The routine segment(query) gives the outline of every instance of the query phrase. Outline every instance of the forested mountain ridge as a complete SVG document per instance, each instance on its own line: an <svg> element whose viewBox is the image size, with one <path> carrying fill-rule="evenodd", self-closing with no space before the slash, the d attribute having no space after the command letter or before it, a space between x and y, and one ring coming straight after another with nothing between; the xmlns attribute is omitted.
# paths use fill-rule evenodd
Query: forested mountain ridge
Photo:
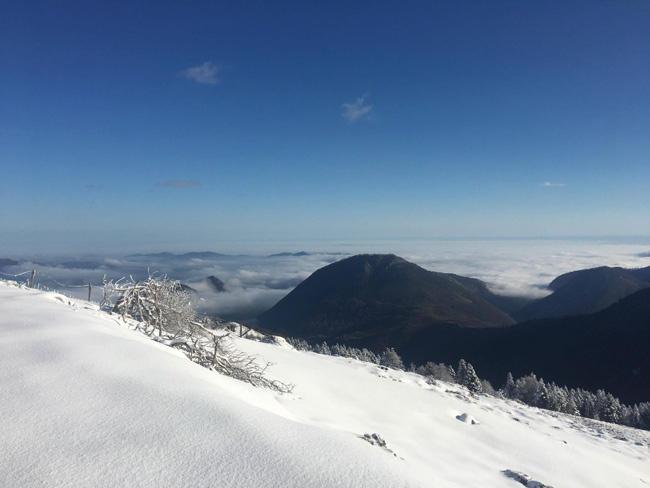
<svg viewBox="0 0 650 488"><path fill-rule="evenodd" d="M386 344L397 345L419 330L444 323L473 328L509 326L515 321L489 301L497 299L480 280L429 271L394 255L356 255L317 270L277 304L259 317L259 325L280 334L306 338L312 340L345 341L366 339L374 347L381 347Z"/></svg>
<svg viewBox="0 0 650 488"><path fill-rule="evenodd" d="M550 295L536 301L511 314L519 322L532 319L558 317L592 313L604 309L622 298L642 289L650 287L650 267L635 269L627 269L619 267L602 267L574 271L559 276L547 286L554 292Z"/></svg>
<svg viewBox="0 0 650 488"><path fill-rule="evenodd" d="M548 381L589 390L605 389L627 403L650 402L650 288L646 288L626 297L604 310L591 314L531 321L504 328L470 329L444 324L418 332L396 349L407 363L412 361L417 364L432 361L454 364L461 357L472 363L481 377L487 379L497 385L502 385L508 371L517 377L533 372ZM363 345L361 341L351 343L357 347Z"/></svg>
<svg viewBox="0 0 650 488"><path fill-rule="evenodd" d="M393 255L358 255L319 269L275 306L260 317L259 325L279 334L306 339L311 342L341 343L378 352L387 347L394 347L407 363L423 364L430 361L454 364L462 357L470 361L482 376L497 385L502 384L508 371L519 377L533 372L549 381L595 391L600 388L610 391L628 403L650 401L650 356L646 353L650 347L650 288L639 290L597 313L524 322L515 325L508 315L494 306L495 300L503 298L507 306L514 306L512 299L492 294L481 280L428 271ZM628 270L640 283L646 269L632 270L597 268L560 277L553 283L560 289L595 275L625 275Z"/></svg>

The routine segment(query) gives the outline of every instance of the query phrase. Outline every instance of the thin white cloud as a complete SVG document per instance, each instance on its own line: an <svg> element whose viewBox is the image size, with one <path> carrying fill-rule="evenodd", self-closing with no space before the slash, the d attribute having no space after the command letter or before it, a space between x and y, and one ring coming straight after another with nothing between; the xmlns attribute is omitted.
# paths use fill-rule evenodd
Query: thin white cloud
<svg viewBox="0 0 650 488"><path fill-rule="evenodd" d="M200 186L200 183L195 181L175 180L167 180L169 181L157 182L156 185L158 186L162 186L179 188L183 188Z"/></svg>
<svg viewBox="0 0 650 488"><path fill-rule="evenodd" d="M209 61L205 61L201 66L191 67L181 72L181 75L187 79L194 81L200 84L216 85L219 81L217 75L220 70L215 64Z"/></svg>
<svg viewBox="0 0 650 488"><path fill-rule="evenodd" d="M344 103L342 116L349 122L353 122L360 119L370 117L373 106L366 104L365 95L359 98L353 103Z"/></svg>
<svg viewBox="0 0 650 488"><path fill-rule="evenodd" d="M539 186L546 187L563 187L567 185L564 183L553 183L549 181L546 181L542 183L541 182Z"/></svg>

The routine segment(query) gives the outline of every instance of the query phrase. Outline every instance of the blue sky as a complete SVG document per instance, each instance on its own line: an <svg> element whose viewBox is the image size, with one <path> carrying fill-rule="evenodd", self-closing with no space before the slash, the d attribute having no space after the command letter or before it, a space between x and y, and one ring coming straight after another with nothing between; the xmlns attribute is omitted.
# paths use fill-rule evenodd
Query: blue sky
<svg viewBox="0 0 650 488"><path fill-rule="evenodd" d="M6 252L26 247L151 249L218 248L232 242L277 241L646 235L650 234L650 5L645 1L521 1L325 2L3 2L0 11L0 233Z"/></svg>

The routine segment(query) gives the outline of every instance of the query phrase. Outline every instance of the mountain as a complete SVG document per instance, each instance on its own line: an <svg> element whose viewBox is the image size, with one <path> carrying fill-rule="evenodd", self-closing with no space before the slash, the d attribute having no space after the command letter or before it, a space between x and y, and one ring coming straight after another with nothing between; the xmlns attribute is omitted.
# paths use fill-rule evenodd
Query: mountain
<svg viewBox="0 0 650 488"><path fill-rule="evenodd" d="M326 266L316 271L273 307L259 317L259 325L278 334L332 342L363 341L365 345L376 349L388 346L398 347L419 331L442 324L453 324L469 328L500 327L513 324L514 320L490 302L498 299L482 281L460 276L429 271L394 255L357 255Z"/></svg>
<svg viewBox="0 0 650 488"><path fill-rule="evenodd" d="M277 257L302 257L311 255L312 253L302 251L300 252L283 252L269 255L268 257L270 258Z"/></svg>
<svg viewBox="0 0 650 488"><path fill-rule="evenodd" d="M216 292L222 293L226 291L225 287L225 283L218 278L212 275L208 277L205 280L211 289Z"/></svg>
<svg viewBox="0 0 650 488"><path fill-rule="evenodd" d="M606 308L625 296L650 286L650 267L634 269L603 267L598 267L563 274L551 282L548 287L554 292L546 297L538 300L512 313L512 317L519 322L532 319L556 317L592 313Z"/></svg>
<svg viewBox="0 0 650 488"><path fill-rule="evenodd" d="M346 253L337 252L323 253L318 253L301 251L299 252L283 252L270 255L266 257L272 258L277 257L302 257L316 255L334 256L338 256L349 255Z"/></svg>
<svg viewBox="0 0 650 488"><path fill-rule="evenodd" d="M338 342L379 352L387 347L394 347L406 363L425 364L428 360L455 365L461 357L471 362L481 376L500 386L509 371L517 377L533 372L550 382L589 390L606 389L628 403L650 401L650 294L650 287L640 290L596 313L523 322L516 325L503 310L516 307L516 300L492 294L484 282L456 275L432 272L392 255L359 255L335 263L316 271L276 305L259 317L259 326L282 335L303 338L313 343L325 340L331 344ZM619 280L596 280L600 276L633 276L640 284L649 269L631 270L597 268L561 276L551 285L569 296L568 289L586 288L585 294L598 288L594 283L618 283L618 291L626 289Z"/></svg>
<svg viewBox="0 0 650 488"><path fill-rule="evenodd" d="M145 258L149 258L158 259L166 261L185 261L193 259L208 260L214 260L232 256L223 254L206 251L207 252L190 252L182 254L177 254L166 252L146 254L132 254L125 257L130 258L136 258L140 259Z"/></svg>
<svg viewBox="0 0 650 488"><path fill-rule="evenodd" d="M180 290L185 292L189 294L196 294L198 293L196 289L190 286L183 283L178 283L178 287Z"/></svg>
<svg viewBox="0 0 650 488"><path fill-rule="evenodd" d="M0 258L0 267L13 266L20 264L19 262L8 258Z"/></svg>
<svg viewBox="0 0 650 488"><path fill-rule="evenodd" d="M591 314L531 321L500 329L464 329L451 325L421 331L404 343L398 351L405 360L423 364L426 360L454 364L462 357L473 364L478 374L500 387L509 371L516 377L534 372L538 377L570 387L578 387L592 391L603 389L612 393L626 403L650 402L650 292L650 288L645 288L622 299L604 310Z"/></svg>
<svg viewBox="0 0 650 488"><path fill-rule="evenodd" d="M132 254L125 256L128 258L140 258L144 257L148 258L169 259L174 257L178 255L168 252L161 252L159 253L152 253L146 254L138 253Z"/></svg>

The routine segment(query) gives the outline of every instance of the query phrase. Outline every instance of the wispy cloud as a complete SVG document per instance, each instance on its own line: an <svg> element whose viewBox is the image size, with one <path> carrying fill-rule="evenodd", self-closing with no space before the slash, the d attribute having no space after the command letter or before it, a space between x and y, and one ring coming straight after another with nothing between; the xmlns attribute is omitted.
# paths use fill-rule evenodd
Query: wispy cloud
<svg viewBox="0 0 650 488"><path fill-rule="evenodd" d="M193 187L200 186L200 183L195 181L175 180L167 180L169 181L157 182L156 185L158 186L173 187L180 188Z"/></svg>
<svg viewBox="0 0 650 488"><path fill-rule="evenodd" d="M219 81L217 75L221 68L209 61L205 61L201 66L191 67L181 72L182 76L188 79L196 82L200 84L216 85Z"/></svg>
<svg viewBox="0 0 650 488"><path fill-rule="evenodd" d="M549 181L546 181L542 183L541 182L539 186L544 187L563 187L567 185L564 183L553 183Z"/></svg>
<svg viewBox="0 0 650 488"><path fill-rule="evenodd" d="M367 104L365 100L366 96L358 98L354 103L344 103L342 116L349 122L353 122L360 119L370 117L373 106Z"/></svg>

